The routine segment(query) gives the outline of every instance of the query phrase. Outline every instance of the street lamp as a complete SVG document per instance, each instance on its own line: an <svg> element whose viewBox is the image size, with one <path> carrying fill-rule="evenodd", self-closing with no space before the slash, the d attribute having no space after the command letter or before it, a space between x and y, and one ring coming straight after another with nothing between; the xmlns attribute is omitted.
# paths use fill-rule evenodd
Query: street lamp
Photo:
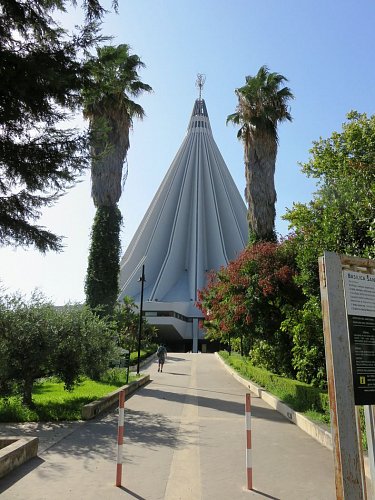
<svg viewBox="0 0 375 500"><path fill-rule="evenodd" d="M145 282L144 265L142 265L142 274L140 278L139 277L138 282L141 282L141 287L140 308L139 322L138 333L138 347L137 366L137 375L139 375L140 361L141 338L142 325L143 315L143 302L144 282Z"/></svg>

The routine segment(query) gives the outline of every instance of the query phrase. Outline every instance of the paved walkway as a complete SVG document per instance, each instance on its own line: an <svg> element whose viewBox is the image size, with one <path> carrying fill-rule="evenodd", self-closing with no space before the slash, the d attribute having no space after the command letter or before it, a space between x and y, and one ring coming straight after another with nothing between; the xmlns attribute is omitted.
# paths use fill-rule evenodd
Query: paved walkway
<svg viewBox="0 0 375 500"><path fill-rule="evenodd" d="M0 494L2 499L49 500L71 499L202 500L231 500L257 498L292 500L334 500L335 496L332 453L257 398L252 399L253 476L254 490L248 493L245 488L245 448L244 395L247 389L232 377L212 354L169 354L163 373L158 373L155 362L148 370L153 381L126 401L123 488L115 488L116 460L117 413L114 409L102 417L90 422L51 426L49 432L41 424L28 431L40 434L41 444L39 455L0 481ZM20 432L20 425L9 430L2 426L0 434Z"/></svg>

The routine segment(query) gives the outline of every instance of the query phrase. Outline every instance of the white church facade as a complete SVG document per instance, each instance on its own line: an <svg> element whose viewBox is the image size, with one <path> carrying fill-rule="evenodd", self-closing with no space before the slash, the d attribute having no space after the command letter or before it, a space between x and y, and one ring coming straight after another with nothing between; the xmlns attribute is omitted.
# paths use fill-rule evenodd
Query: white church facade
<svg viewBox="0 0 375 500"><path fill-rule="evenodd" d="M208 271L218 269L236 257L247 244L248 230L245 205L214 140L204 99L199 98L195 102L186 135L175 157L121 261L119 301L127 294L135 299L135 303L140 304L141 286L139 280L144 265L145 275L143 303L143 312L148 322L158 328L160 338L173 350L205 350L204 334L200 326L202 315L196 304L198 290L205 286Z"/></svg>

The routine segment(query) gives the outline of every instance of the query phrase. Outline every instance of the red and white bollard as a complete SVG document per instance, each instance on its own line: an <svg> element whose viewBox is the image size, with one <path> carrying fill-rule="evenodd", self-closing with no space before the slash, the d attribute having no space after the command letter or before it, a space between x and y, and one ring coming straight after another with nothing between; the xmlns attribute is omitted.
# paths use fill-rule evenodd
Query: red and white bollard
<svg viewBox="0 0 375 500"><path fill-rule="evenodd" d="M252 491L252 455L251 432L251 396L248 392L246 395L245 410L246 435L246 463L247 485L247 489Z"/></svg>
<svg viewBox="0 0 375 500"><path fill-rule="evenodd" d="M119 410L118 427L117 450L117 459L116 482L115 486L119 487L121 486L122 476L122 450L123 446L124 426L124 415L125 395L125 391L123 390L119 392Z"/></svg>

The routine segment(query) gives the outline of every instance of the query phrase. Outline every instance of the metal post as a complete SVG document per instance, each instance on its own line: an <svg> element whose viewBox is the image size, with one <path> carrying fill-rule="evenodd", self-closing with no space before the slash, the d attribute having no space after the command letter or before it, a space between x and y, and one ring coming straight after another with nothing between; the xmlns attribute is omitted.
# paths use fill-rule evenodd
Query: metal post
<svg viewBox="0 0 375 500"><path fill-rule="evenodd" d="M117 448L117 460L116 477L116 481L115 485L120 488L122 484L122 456L123 446L124 424L124 417L125 395L125 391L123 390L119 392L119 410L118 425Z"/></svg>
<svg viewBox="0 0 375 500"><path fill-rule="evenodd" d="M126 383L127 385L129 380L129 376L130 358L130 352L129 350L125 350L124 356L125 360L126 372Z"/></svg>
<svg viewBox="0 0 375 500"><path fill-rule="evenodd" d="M139 322L138 333L138 346L137 367L137 375L139 375L140 371L140 361L141 339L142 328L143 314L143 297L144 287L145 277L144 270L145 266L143 264L142 266L142 274L138 281L142 282L141 283L141 287L140 308Z"/></svg>
<svg viewBox="0 0 375 500"><path fill-rule="evenodd" d="M245 412L246 434L246 465L247 487L248 491L253 489L252 483L253 485L252 470L252 453L251 430L251 397L250 393L247 393L245 403Z"/></svg>

